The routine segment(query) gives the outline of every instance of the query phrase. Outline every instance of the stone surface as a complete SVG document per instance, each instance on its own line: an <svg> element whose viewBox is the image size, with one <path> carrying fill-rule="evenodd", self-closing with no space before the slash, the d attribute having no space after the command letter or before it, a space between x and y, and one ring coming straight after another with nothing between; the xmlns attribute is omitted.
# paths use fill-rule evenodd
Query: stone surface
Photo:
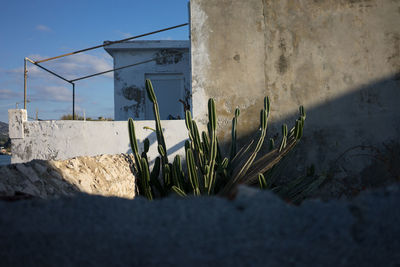
<svg viewBox="0 0 400 267"><path fill-rule="evenodd" d="M123 154L118 155L104 155L93 157L79 157L61 161L53 161L35 160L28 163L13 164L0 167L0 197L7 198L17 197L22 194L45 199L54 197L67 196L73 195L79 192L105 196L114 196L132 199L135 195L135 178L131 169L133 162L133 155Z"/></svg>
<svg viewBox="0 0 400 267"><path fill-rule="evenodd" d="M127 200L83 195L73 198L64 198L51 201L26 200L9 203L0 201L0 255L2 266L139 266L336 266L398 266L400 262L400 225L400 211L398 207L400 200L400 186L398 185L365 193L352 201L306 201L298 207L287 204L269 192L246 188L241 188L236 199L232 201L215 197L207 197L182 199L175 197L150 202L142 198Z"/></svg>

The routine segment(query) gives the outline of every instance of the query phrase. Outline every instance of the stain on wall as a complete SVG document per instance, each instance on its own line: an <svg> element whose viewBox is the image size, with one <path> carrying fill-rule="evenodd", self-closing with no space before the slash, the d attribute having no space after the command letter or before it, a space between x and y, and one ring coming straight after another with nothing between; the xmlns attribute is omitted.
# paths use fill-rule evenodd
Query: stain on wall
<svg viewBox="0 0 400 267"><path fill-rule="evenodd" d="M156 64L161 65L175 64L179 63L182 59L183 58L182 51L177 50L173 49L163 49L156 53L155 52L155 57L159 59L156 60Z"/></svg>
<svg viewBox="0 0 400 267"><path fill-rule="evenodd" d="M385 41L390 48L389 53L387 57L387 62L394 68L397 73L397 75L400 75L400 33L387 32L389 33L385 33Z"/></svg>
<svg viewBox="0 0 400 267"><path fill-rule="evenodd" d="M143 98L144 98L144 91L135 85L129 85L131 86L123 87L122 89L122 93L124 97L128 100L134 100L139 103L141 103Z"/></svg>
<svg viewBox="0 0 400 267"><path fill-rule="evenodd" d="M122 108L124 112L131 115L131 117L136 118L138 118L144 107L139 104L134 104L132 105L123 106Z"/></svg>

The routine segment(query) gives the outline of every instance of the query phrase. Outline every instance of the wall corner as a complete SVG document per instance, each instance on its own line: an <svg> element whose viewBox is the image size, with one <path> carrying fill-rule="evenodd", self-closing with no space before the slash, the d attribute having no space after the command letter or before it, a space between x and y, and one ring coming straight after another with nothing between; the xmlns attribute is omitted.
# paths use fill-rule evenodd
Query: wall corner
<svg viewBox="0 0 400 267"><path fill-rule="evenodd" d="M8 110L9 130L9 137L12 139L23 139L24 137L24 124L27 120L27 110L23 109L11 109L9 110Z"/></svg>

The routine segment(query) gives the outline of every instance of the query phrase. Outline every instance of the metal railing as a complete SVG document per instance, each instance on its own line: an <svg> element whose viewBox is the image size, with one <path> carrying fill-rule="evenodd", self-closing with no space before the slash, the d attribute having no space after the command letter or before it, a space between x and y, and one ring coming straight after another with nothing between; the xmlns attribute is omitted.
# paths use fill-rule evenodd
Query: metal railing
<svg viewBox="0 0 400 267"><path fill-rule="evenodd" d="M182 27L189 25L189 23L182 24L170 27L147 33L123 39L122 40L105 42L101 45L99 45L87 48L64 54L36 61L29 58L25 56L24 63L24 109L27 109L27 80L28 76L27 63L29 62L43 70L64 81L72 85L72 115L73 121L75 118L75 82L78 81L96 76L111 72L118 70L135 66L159 60L168 57L174 56L178 54L182 54L184 52L178 52L164 56L158 57L143 61L108 70L85 76L73 79L68 79L39 64L41 63L84 52L100 48L114 44L123 42L166 31Z"/></svg>

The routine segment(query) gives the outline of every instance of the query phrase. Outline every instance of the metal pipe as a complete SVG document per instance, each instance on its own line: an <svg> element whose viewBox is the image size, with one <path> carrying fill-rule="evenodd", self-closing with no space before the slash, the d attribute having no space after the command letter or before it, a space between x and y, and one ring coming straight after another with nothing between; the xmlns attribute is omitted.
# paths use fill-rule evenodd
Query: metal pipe
<svg viewBox="0 0 400 267"><path fill-rule="evenodd" d="M32 63L33 64L35 64L35 61L32 60L27 57L25 57L25 61L26 60Z"/></svg>
<svg viewBox="0 0 400 267"><path fill-rule="evenodd" d="M116 41L107 42L101 45L99 45L92 47L68 53L53 57L41 60L36 61L35 63L40 63L68 56L95 49L110 45L112 44L119 43L130 40L135 39L146 36L177 28L185 26L189 24L190 23L185 23L183 24L177 25L172 27L166 28L148 33L135 36Z"/></svg>
<svg viewBox="0 0 400 267"><path fill-rule="evenodd" d="M76 84L72 83L73 89L73 99L72 103L73 101L72 112L72 120L75 120L75 85Z"/></svg>
<svg viewBox="0 0 400 267"><path fill-rule="evenodd" d="M68 80L60 75L42 66L37 63L32 63L35 65L44 70L65 81L72 84L73 83L69 80Z"/></svg>
<svg viewBox="0 0 400 267"><path fill-rule="evenodd" d="M24 108L26 111L27 107L27 103L26 105L27 101L27 58L25 58L24 61Z"/></svg>

